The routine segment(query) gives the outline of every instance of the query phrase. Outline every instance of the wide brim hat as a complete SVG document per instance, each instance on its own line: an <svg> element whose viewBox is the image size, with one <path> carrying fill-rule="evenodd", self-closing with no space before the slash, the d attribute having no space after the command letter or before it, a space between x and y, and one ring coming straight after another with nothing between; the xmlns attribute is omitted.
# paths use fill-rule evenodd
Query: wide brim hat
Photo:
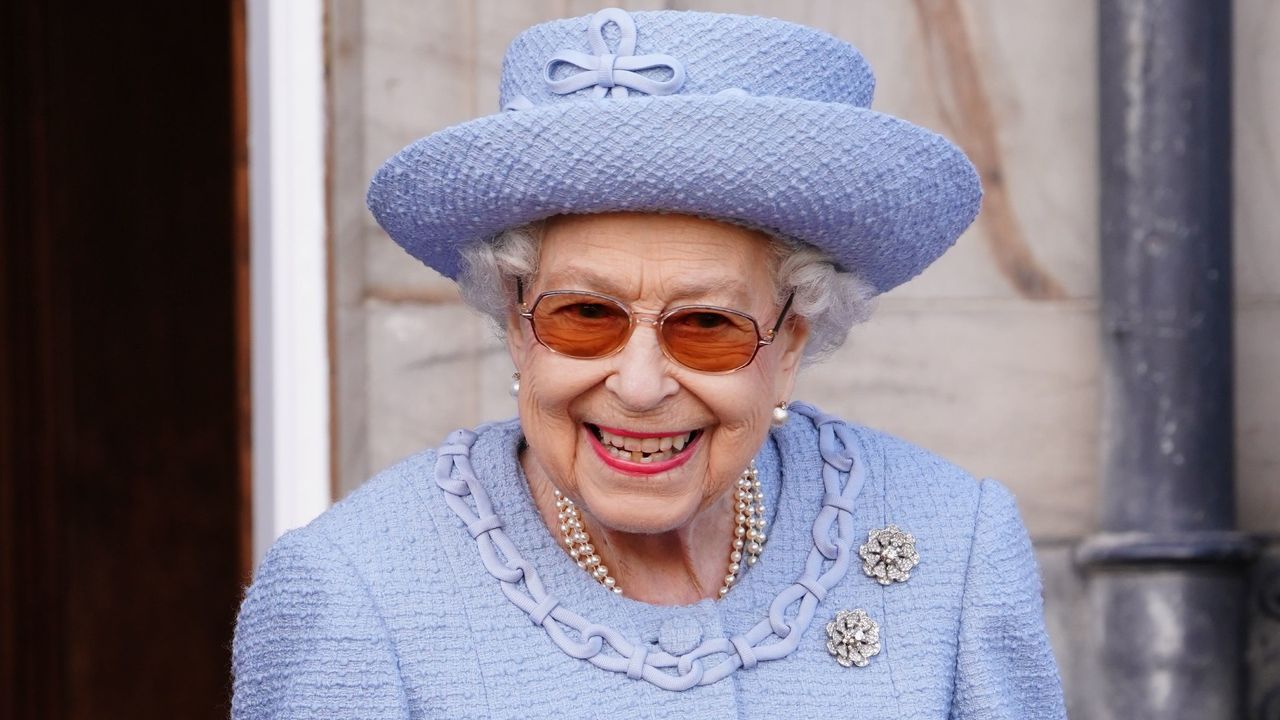
<svg viewBox="0 0 1280 720"><path fill-rule="evenodd" d="M976 217L982 194L977 172L961 150L940 135L893 116L870 110L875 76L855 47L821 31L777 19L680 11L634 12L610 9L588 16L536 25L515 38L504 59L500 92L501 112L447 128L412 143L384 163L370 185L366 202L378 222L408 253L453 280L462 271L460 249L511 228L555 215L629 211L682 213L730 221L819 248L881 293L911 279L948 249Z"/></svg>

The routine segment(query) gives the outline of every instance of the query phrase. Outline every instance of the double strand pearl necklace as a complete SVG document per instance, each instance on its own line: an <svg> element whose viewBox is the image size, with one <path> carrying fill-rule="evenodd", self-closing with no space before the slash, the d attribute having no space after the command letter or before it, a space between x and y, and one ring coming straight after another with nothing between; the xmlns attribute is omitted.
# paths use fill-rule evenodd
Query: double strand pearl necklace
<svg viewBox="0 0 1280 720"><path fill-rule="evenodd" d="M753 461L738 480L735 496L735 525L733 539L730 548L728 569L717 595L723 598L740 577L744 558L748 566L753 566L758 560L767 539L765 532L765 509L757 469ZM570 555L582 569L587 570L595 580L617 595L623 592L597 553L574 502L566 497L557 489L554 493L562 537Z"/></svg>

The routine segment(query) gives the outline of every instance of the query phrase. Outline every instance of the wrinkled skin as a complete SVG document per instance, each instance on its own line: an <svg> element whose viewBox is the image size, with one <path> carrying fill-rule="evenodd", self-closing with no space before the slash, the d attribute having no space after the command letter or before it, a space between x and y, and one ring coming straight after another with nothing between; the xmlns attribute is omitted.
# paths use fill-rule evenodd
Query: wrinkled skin
<svg viewBox="0 0 1280 720"><path fill-rule="evenodd" d="M522 384L517 403L527 445L520 458L536 503L553 537L561 538L553 491L557 489L576 502L598 553L628 597L659 604L685 604L716 597L724 578L734 523L733 494L739 476L766 439L774 406L790 398L807 332L803 319L788 320L773 345L763 348L749 366L729 374L699 373L672 362L662 352L653 326L639 324L625 347L612 357L588 360L569 358L552 352L536 342L528 322L513 313L508 324L508 347ZM614 213L553 218L547 224L537 271L525 291L528 301L547 290L588 290L616 296L636 312L657 314L675 305L710 304L739 310L753 316L764 330L772 326L781 309L775 304L774 265L766 238L758 232L711 220L670 214ZM610 467L592 450L587 423L631 431L673 434L700 428L702 435L684 465L655 475L635 476Z"/></svg>

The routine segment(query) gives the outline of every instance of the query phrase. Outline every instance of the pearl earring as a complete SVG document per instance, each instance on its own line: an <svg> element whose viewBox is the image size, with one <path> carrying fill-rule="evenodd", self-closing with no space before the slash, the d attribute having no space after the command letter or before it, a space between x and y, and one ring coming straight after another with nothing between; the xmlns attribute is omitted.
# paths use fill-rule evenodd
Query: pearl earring
<svg viewBox="0 0 1280 720"><path fill-rule="evenodd" d="M781 426L786 424L789 418L788 402L783 401L773 408L772 413L772 424L775 426Z"/></svg>
<svg viewBox="0 0 1280 720"><path fill-rule="evenodd" d="M510 395L514 397L518 396L520 389L520 379L521 377L519 372L512 373L512 378L509 390Z"/></svg>

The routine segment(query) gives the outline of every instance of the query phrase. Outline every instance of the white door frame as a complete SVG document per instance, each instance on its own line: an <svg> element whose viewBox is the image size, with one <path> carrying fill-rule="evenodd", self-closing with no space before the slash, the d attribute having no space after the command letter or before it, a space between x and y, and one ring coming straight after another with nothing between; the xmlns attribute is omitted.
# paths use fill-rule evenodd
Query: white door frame
<svg viewBox="0 0 1280 720"><path fill-rule="evenodd" d="M329 358L327 292L324 19L323 0L247 0L249 145L252 450L252 525L254 566L283 532L307 523L331 504Z"/></svg>

